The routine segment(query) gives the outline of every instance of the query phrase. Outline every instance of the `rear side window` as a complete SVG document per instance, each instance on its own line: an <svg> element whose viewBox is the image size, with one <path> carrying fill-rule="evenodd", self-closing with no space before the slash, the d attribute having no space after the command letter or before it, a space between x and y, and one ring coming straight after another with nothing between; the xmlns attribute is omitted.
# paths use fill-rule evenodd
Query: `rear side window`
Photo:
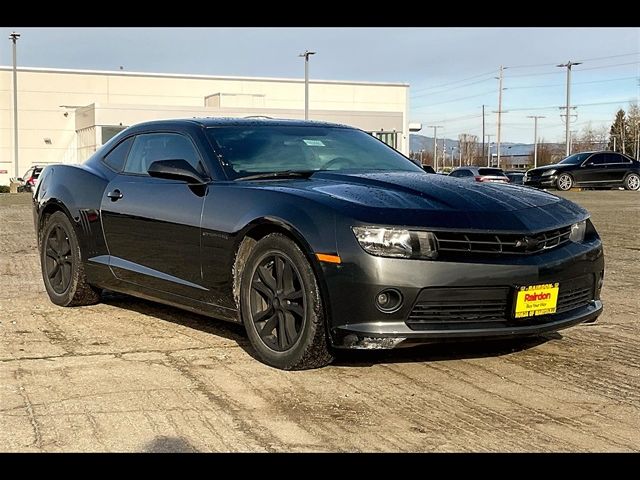
<svg viewBox="0 0 640 480"><path fill-rule="evenodd" d="M115 171L120 172L123 168L129 150L133 141L133 137L129 137L129 138L119 144L104 157L103 161L110 167Z"/></svg>
<svg viewBox="0 0 640 480"><path fill-rule="evenodd" d="M614 153L608 153L610 154L606 154L607 158L606 163L630 163L630 159L629 159L623 155L618 154Z"/></svg>
<svg viewBox="0 0 640 480"><path fill-rule="evenodd" d="M500 169L496 168L480 168L479 171L479 175L485 176L504 176L504 172Z"/></svg>
<svg viewBox="0 0 640 480"><path fill-rule="evenodd" d="M186 137L180 134L174 133L149 133L136 136L135 142L128 157L125 169L125 173L147 175L147 171L152 162L163 160L176 160L178 159L187 161L195 170L204 175L206 174L198 153L191 141Z"/></svg>

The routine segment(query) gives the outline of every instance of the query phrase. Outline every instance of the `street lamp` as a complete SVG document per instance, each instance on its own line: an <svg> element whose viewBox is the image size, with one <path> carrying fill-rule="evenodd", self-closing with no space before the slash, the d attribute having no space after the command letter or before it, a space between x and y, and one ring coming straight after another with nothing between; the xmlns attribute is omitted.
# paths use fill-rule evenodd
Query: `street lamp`
<svg viewBox="0 0 640 480"><path fill-rule="evenodd" d="M305 116L305 120L308 120L309 108L309 99L308 90L309 86L308 71L309 56L316 54L316 52L305 50L306 51L298 56L305 58Z"/></svg>
<svg viewBox="0 0 640 480"><path fill-rule="evenodd" d="M18 119L17 96L17 69L16 44L20 34L16 32L12 32L8 38L12 41L13 59L13 110L14 132L14 151L15 173L15 177L19 178L19 166L18 162L19 158L18 149Z"/></svg>

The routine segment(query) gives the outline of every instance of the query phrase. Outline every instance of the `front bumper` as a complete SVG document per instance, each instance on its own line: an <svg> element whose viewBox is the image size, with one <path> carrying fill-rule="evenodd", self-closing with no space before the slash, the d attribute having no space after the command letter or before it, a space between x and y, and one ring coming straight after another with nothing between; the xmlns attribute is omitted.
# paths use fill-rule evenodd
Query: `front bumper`
<svg viewBox="0 0 640 480"><path fill-rule="evenodd" d="M550 187L555 187L558 175L552 175L548 176L531 178L527 178L523 180L523 185L528 186L539 188Z"/></svg>
<svg viewBox="0 0 640 480"><path fill-rule="evenodd" d="M443 340L461 340L527 337L564 329L580 323L587 323L595 321L604 309L601 300L592 300L587 306L557 315L553 315L553 320L531 325L520 325L514 324L506 326L482 328L413 330L404 322L371 322L337 327L334 332L336 338L341 339L334 346L340 348L363 349L386 349L428 343L433 343Z"/></svg>
<svg viewBox="0 0 640 480"><path fill-rule="evenodd" d="M571 243L533 255L465 256L451 260L424 261L375 257L367 254L356 244L358 251L347 246L340 251L343 264L323 266L332 345L337 348L391 348L452 339L459 340L528 336L560 330L579 323L595 321L603 309L600 294L604 265L601 240L595 235L583 244ZM423 301L438 289L454 291L453 299L464 298L465 292L477 290L514 292L515 286L559 282L562 295L563 286L570 290L578 278L590 280L591 289L581 303L555 314L537 317L525 322L511 319L512 293L505 293L504 317L486 321L443 321L426 323L418 328L411 318L419 301ZM403 299L402 306L395 312L383 313L375 305L376 295L388 287L400 292Z"/></svg>

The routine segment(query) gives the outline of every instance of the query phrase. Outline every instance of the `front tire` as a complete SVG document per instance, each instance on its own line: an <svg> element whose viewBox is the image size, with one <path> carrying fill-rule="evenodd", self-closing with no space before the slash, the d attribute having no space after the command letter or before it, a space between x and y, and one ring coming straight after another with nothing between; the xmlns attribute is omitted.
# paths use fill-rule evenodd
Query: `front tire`
<svg viewBox="0 0 640 480"><path fill-rule="evenodd" d="M640 189L640 177L638 174L632 173L626 177L624 184L624 189L629 190L636 191Z"/></svg>
<svg viewBox="0 0 640 480"><path fill-rule="evenodd" d="M565 173L560 175L556 181L556 186L558 190L563 191L567 191L571 189L573 185L573 179L570 174Z"/></svg>
<svg viewBox="0 0 640 480"><path fill-rule="evenodd" d="M45 287L52 302L57 305L66 307L71 306L91 305L100 301L100 292L88 283L86 277L78 240L70 220L62 211L56 211L46 221L41 234L40 251L41 268Z"/></svg>
<svg viewBox="0 0 640 480"><path fill-rule="evenodd" d="M257 243L249 255L242 274L240 294L241 314L250 342L264 363L277 368L287 370L298 370L322 367L330 363L333 358L329 348L322 297L317 280L309 262L298 246L284 235L275 233L266 236Z"/></svg>

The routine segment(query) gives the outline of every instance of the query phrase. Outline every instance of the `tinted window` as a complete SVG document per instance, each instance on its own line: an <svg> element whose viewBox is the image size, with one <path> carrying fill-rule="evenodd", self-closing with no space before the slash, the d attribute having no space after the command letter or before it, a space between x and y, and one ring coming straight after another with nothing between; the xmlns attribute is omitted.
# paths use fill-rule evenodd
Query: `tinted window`
<svg viewBox="0 0 640 480"><path fill-rule="evenodd" d="M630 161L628 158L623 155L618 154L614 153L609 153L604 155L606 155L606 163L629 163Z"/></svg>
<svg viewBox="0 0 640 480"><path fill-rule="evenodd" d="M595 154L588 159L586 163L588 165L601 165L605 163L608 163L607 156L604 154Z"/></svg>
<svg viewBox="0 0 640 480"><path fill-rule="evenodd" d="M462 176L462 171L458 170L457 170L450 173L450 176L454 177L458 177Z"/></svg>
<svg viewBox="0 0 640 480"><path fill-rule="evenodd" d="M191 164L200 174L205 174L205 172L196 149L190 140L183 135L171 133L153 133L137 135L127 159L125 170L126 173L147 175L148 168L153 162L161 160L178 159L184 160Z"/></svg>
<svg viewBox="0 0 640 480"><path fill-rule="evenodd" d="M340 170L389 171L421 171L420 167L393 149L364 132L356 129L315 126L251 126L210 127L208 134L221 153L225 164L234 178L260 173L267 173L291 170L298 171Z"/></svg>
<svg viewBox="0 0 640 480"><path fill-rule="evenodd" d="M132 136L126 140L122 142L108 153L104 158L103 161L113 169L118 172L122 170L129 150L133 141Z"/></svg>
<svg viewBox="0 0 640 480"><path fill-rule="evenodd" d="M478 170L479 174L479 175L486 176L504 176L504 172L500 169L496 168L481 168Z"/></svg>
<svg viewBox="0 0 640 480"><path fill-rule="evenodd" d="M575 165L580 164L586 160L591 154L589 153L576 153L578 154L573 154L559 162L561 164L571 164Z"/></svg>

